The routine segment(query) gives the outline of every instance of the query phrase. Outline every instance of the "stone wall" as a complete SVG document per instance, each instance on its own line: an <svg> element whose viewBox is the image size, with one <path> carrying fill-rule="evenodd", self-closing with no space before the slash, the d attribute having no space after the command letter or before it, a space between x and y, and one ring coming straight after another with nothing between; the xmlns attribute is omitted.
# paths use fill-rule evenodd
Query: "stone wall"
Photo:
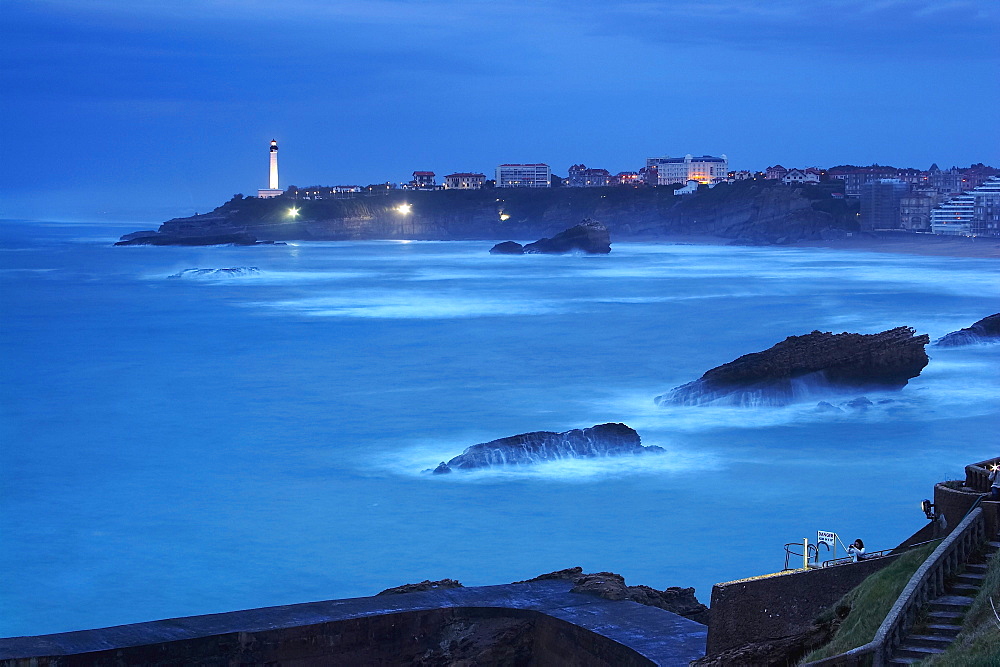
<svg viewBox="0 0 1000 667"><path fill-rule="evenodd" d="M960 488L952 488L945 483L937 483L934 489L934 498L935 510L939 515L943 515L947 523L945 534L959 524L974 504L983 494L971 490L966 487ZM984 511L987 535L996 536L1000 530L1000 502L983 501L981 505Z"/></svg>
<svg viewBox="0 0 1000 667"><path fill-rule="evenodd" d="M881 558L828 568L791 572L770 577L719 584L713 586L706 654L710 656L751 643L780 639L805 632L810 628L814 619L867 577L895 561L897 556Z"/></svg>

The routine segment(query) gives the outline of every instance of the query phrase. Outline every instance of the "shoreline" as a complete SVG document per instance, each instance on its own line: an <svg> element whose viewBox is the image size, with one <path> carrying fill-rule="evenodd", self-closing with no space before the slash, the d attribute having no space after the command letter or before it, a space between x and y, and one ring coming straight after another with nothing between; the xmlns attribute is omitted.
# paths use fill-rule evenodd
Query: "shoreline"
<svg viewBox="0 0 1000 667"><path fill-rule="evenodd" d="M891 233L886 236L858 236L842 239L820 240L804 240L782 245L765 244L759 245L737 243L720 237L689 235L674 235L659 237L637 237L621 240L629 242L753 247L774 249L781 248L812 248L860 252L872 252L940 257L987 259L1000 259L1000 238L980 237L976 238Z"/></svg>

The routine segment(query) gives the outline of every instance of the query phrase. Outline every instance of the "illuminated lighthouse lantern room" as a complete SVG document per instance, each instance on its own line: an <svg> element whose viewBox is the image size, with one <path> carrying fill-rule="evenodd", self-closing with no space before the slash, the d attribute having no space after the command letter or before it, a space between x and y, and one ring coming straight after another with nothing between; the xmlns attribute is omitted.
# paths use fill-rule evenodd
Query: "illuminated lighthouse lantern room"
<svg viewBox="0 0 1000 667"><path fill-rule="evenodd" d="M258 197L263 198L270 198L279 196L284 193L279 189L278 172L278 146L276 140L272 140L270 144L269 153L269 185L268 189L258 189Z"/></svg>

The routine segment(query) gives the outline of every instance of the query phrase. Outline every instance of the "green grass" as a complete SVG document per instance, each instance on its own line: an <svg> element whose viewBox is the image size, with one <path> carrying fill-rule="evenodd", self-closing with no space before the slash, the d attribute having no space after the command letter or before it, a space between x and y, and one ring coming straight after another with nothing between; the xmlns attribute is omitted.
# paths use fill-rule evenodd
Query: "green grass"
<svg viewBox="0 0 1000 667"><path fill-rule="evenodd" d="M870 576L846 595L824 614L828 620L838 609L849 608L850 610L830 642L809 654L802 661L808 662L834 656L867 643L873 639L876 632L912 576L939 543L935 542L905 553L889 566Z"/></svg>
<svg viewBox="0 0 1000 667"><path fill-rule="evenodd" d="M973 604L963 620L963 630L945 653L922 662L921 665L937 667L1000 667L1000 622L996 618L990 600L1000 612L1000 558L992 558L984 582Z"/></svg>

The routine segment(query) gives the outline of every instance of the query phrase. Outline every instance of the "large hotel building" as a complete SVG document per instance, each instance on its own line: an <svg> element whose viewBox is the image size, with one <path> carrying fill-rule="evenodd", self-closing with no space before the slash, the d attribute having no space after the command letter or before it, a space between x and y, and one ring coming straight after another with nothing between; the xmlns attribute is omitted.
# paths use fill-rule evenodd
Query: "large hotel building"
<svg viewBox="0 0 1000 667"><path fill-rule="evenodd" d="M674 158L669 157L647 158L646 167L657 167L657 185L684 184L691 180L706 184L712 184L724 181L727 177L728 171L728 160L726 154L716 157L707 155L698 157L689 154L684 157Z"/></svg>
<svg viewBox="0 0 1000 667"><path fill-rule="evenodd" d="M496 169L496 187L551 187L551 170L548 164L501 164Z"/></svg>

